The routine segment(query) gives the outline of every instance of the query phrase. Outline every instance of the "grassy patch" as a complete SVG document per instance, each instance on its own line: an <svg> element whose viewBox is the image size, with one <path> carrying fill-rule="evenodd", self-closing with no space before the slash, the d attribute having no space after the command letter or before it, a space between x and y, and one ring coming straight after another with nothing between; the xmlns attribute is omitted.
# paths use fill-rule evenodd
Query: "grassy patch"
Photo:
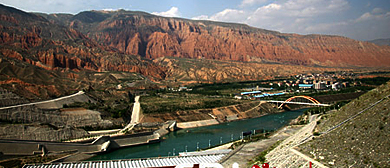
<svg viewBox="0 0 390 168"><path fill-rule="evenodd" d="M142 96L140 101L141 103L141 107L144 113L172 113L172 112L188 110L203 109L213 108L239 104L243 102L231 98L217 97L203 96L190 94L176 93L168 94L153 96Z"/></svg>

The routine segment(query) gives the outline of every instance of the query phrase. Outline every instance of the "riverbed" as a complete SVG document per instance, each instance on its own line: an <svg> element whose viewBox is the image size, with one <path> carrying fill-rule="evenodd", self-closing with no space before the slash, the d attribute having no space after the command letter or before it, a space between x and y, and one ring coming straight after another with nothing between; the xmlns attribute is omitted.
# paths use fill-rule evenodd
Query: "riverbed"
<svg viewBox="0 0 390 168"><path fill-rule="evenodd" d="M270 114L257 118L236 121L215 125L195 128L183 129L172 132L163 137L162 141L158 143L148 144L119 149L109 153L98 155L88 160L110 160L127 159L142 158L166 156L176 156L181 152L189 152L198 150L240 139L243 133L250 131L259 133L259 130L269 131L273 131L287 125L291 120L296 118L303 113L304 109L298 110Z"/></svg>

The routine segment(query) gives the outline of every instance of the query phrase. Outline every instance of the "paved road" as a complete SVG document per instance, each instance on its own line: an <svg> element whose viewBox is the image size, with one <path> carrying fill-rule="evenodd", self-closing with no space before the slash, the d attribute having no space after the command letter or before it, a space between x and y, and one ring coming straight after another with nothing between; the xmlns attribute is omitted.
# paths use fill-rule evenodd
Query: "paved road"
<svg viewBox="0 0 390 168"><path fill-rule="evenodd" d="M327 167L318 162L313 162L313 159L310 158L293 149L295 147L303 143L308 140L312 137L312 132L314 129L319 118L316 117L319 115L314 115L310 117L311 122L306 125L296 133L285 140L277 147L266 155L266 159L269 163L271 167L298 167L307 166L311 160L314 167L319 167L324 168Z"/></svg>
<svg viewBox="0 0 390 168"><path fill-rule="evenodd" d="M0 108L0 110L8 109L13 108L27 106L35 105L40 104L48 103L57 101L69 98L80 95L85 94L83 91L80 91L76 93L71 95L58 98L50 100L38 102L23 104L11 106L3 107Z"/></svg>
<svg viewBox="0 0 390 168"><path fill-rule="evenodd" d="M262 141L253 142L246 144L234 154L227 159L221 163L224 167L232 167L233 162L234 163L238 163L240 167L247 167L247 164L253 157L257 155L261 152L267 149L279 140L281 140L285 139L289 137L299 130L302 126L289 126L282 129L280 130L268 139L260 140Z"/></svg>

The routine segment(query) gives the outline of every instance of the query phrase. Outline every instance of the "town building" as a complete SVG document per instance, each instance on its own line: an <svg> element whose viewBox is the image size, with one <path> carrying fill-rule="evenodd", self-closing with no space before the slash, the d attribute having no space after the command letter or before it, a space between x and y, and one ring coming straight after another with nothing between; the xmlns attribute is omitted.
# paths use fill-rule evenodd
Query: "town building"
<svg viewBox="0 0 390 168"><path fill-rule="evenodd" d="M313 86L313 84L298 84L299 89L311 89Z"/></svg>
<svg viewBox="0 0 390 168"><path fill-rule="evenodd" d="M326 89L326 83L324 82L320 82L316 83L312 86L314 86L314 89L318 90L322 90Z"/></svg>

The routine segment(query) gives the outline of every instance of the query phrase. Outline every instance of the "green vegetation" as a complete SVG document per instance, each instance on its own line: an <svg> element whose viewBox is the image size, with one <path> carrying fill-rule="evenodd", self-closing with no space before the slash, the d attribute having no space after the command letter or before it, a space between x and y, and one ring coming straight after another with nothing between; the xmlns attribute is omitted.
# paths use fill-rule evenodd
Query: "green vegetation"
<svg viewBox="0 0 390 168"><path fill-rule="evenodd" d="M274 86L270 86L269 84L270 82L274 82L282 80L284 80L284 78L282 79L270 80L252 81L238 82L224 83L204 84L196 85L192 87L193 89L190 93L196 94L209 95L230 95L233 93L238 93L242 92L242 89L247 88L261 87L268 88L272 87L275 90L283 90L284 88L285 87Z"/></svg>
<svg viewBox="0 0 390 168"><path fill-rule="evenodd" d="M266 131L266 133L262 133L253 135L245 136L242 141L240 141L233 143L231 147L229 148L233 149L237 148L239 146L245 143L254 142L264 139L266 139L270 136L272 132Z"/></svg>
<svg viewBox="0 0 390 168"><path fill-rule="evenodd" d="M104 104L100 102L95 103L81 102L77 102L70 104L65 104L64 103L63 108L83 108L91 110L95 110L101 112L103 117L108 118L106 117L117 118L122 118L127 113L131 113L131 109L130 107L131 103L124 101L122 105L111 106L110 104ZM119 103L121 102L116 102Z"/></svg>
<svg viewBox="0 0 390 168"><path fill-rule="evenodd" d="M312 114L321 114L321 113L323 114L327 112L328 111L336 109L339 109L345 105L349 103L349 101L342 101L331 105L331 106L315 107L308 109L305 111L304 112L305 115Z"/></svg>
<svg viewBox="0 0 390 168"><path fill-rule="evenodd" d="M298 89L297 86L293 87L287 87L284 85L280 86L276 85L269 85L270 83L281 82L284 80L296 80L295 77L285 78L287 77L280 77L280 78L272 80L249 81L241 82L216 83L210 84L193 84L186 87L193 89L189 91L176 92L168 89L150 90L146 92L148 96L141 96L141 106L145 113L168 113L177 111L221 107L230 105L239 104L243 100L233 100L234 95L244 91L245 88L254 88L258 87L263 88L273 88L273 91L287 91L291 90L290 94L272 97L265 97L261 100L273 99L271 100L285 100L290 97L300 95L304 95L317 98L323 98L318 100L321 102L326 103L340 102L330 107L320 107L311 109L307 112L314 114L338 108L347 103L348 102L341 102L340 101L353 99L363 93L373 89L372 84L379 84L390 78L382 77L366 79L342 79L341 82L359 83L355 85L335 91L336 90L319 91L314 89L306 90L306 92L299 93L294 91ZM335 97L328 97L325 95L338 95ZM193 64L188 63L189 69ZM369 81L375 81L370 83Z"/></svg>
<svg viewBox="0 0 390 168"><path fill-rule="evenodd" d="M123 126L121 125L114 125L111 127L103 127L105 128L101 127L91 126L82 127L82 129L84 129L86 131L95 131L104 130L119 129L123 128Z"/></svg>
<svg viewBox="0 0 390 168"><path fill-rule="evenodd" d="M359 79L360 82L368 85L373 85L378 86L384 84L388 81L390 81L390 77L376 77L374 78L365 78Z"/></svg>
<svg viewBox="0 0 390 168"><path fill-rule="evenodd" d="M213 108L239 104L242 102L231 98L206 96L192 94L182 93L176 93L162 94L147 96L141 96L141 107L144 113L170 113L178 111L190 110L201 109Z"/></svg>

